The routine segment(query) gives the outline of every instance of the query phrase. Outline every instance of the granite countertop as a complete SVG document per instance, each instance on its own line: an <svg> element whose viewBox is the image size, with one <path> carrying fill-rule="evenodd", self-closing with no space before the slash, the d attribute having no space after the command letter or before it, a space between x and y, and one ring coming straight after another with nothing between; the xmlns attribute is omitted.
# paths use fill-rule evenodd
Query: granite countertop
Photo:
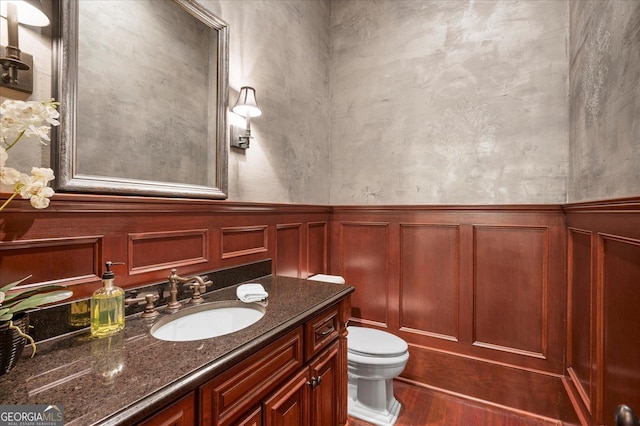
<svg viewBox="0 0 640 426"><path fill-rule="evenodd" d="M25 353L14 369L0 378L0 404L56 404L64 408L65 425L100 425L132 424L157 410L243 359L353 291L349 286L275 276L268 276L250 281L261 283L270 295L264 317L254 324L244 329L227 335L190 342L170 342L158 340L150 335L151 324L164 316L164 308L158 308L161 314L151 322L138 316L127 317L124 331L109 337L98 339L92 338L88 330L38 343L37 355L29 359L30 347L25 348ZM206 302L236 299L236 285L207 293L204 297Z"/></svg>

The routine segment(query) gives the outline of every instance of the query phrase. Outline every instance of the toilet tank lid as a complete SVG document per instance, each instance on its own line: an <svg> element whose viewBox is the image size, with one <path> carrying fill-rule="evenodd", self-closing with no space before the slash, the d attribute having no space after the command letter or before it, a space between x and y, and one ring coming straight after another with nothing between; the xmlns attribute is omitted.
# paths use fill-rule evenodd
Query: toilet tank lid
<svg viewBox="0 0 640 426"><path fill-rule="evenodd" d="M321 274L317 274L312 276L307 279L309 280L320 281L333 283L340 284L345 284L345 280L342 276L334 275Z"/></svg>
<svg viewBox="0 0 640 426"><path fill-rule="evenodd" d="M366 355L379 356L393 356L405 353L408 349L407 343L402 339L390 333L375 329L369 328L351 326L347 327L348 333L347 339L348 343L348 350Z"/></svg>

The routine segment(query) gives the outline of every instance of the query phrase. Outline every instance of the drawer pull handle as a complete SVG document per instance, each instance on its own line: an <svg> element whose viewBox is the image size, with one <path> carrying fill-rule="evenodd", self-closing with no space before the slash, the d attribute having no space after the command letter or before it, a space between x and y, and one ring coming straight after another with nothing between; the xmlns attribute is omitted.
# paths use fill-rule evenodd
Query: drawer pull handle
<svg viewBox="0 0 640 426"><path fill-rule="evenodd" d="M330 334L335 331L335 328L333 324L330 324L328 328L323 331L317 331L316 334L317 336L322 337L326 336Z"/></svg>

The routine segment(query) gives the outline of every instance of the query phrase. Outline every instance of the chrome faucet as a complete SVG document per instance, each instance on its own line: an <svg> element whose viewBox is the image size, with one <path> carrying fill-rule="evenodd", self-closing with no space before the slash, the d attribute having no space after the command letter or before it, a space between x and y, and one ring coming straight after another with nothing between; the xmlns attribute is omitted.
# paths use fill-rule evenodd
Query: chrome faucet
<svg viewBox="0 0 640 426"><path fill-rule="evenodd" d="M177 275L177 270L173 268L169 277L170 289L170 299L166 309L170 312L175 312L183 305L177 300L178 284L188 284L190 288L194 291L190 302L194 304L200 304L203 300L201 296L202 292L206 291L207 287L214 283L210 280L205 281L202 277L196 275L191 277L184 278Z"/></svg>

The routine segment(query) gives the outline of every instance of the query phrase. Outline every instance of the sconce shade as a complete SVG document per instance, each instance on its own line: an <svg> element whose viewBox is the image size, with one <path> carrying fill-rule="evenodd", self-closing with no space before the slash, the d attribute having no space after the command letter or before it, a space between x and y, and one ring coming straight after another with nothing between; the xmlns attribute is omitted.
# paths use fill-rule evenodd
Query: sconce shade
<svg viewBox="0 0 640 426"><path fill-rule="evenodd" d="M232 110L235 113L245 117L259 117L262 113L257 104L255 93L255 89L248 86L243 86L240 90L237 102L233 107Z"/></svg>
<svg viewBox="0 0 640 426"><path fill-rule="evenodd" d="M16 5L18 22L27 25L41 27L45 27L49 25L50 21L46 14L43 12L40 0L0 0L0 15L6 18L7 16L7 3L12 3Z"/></svg>

